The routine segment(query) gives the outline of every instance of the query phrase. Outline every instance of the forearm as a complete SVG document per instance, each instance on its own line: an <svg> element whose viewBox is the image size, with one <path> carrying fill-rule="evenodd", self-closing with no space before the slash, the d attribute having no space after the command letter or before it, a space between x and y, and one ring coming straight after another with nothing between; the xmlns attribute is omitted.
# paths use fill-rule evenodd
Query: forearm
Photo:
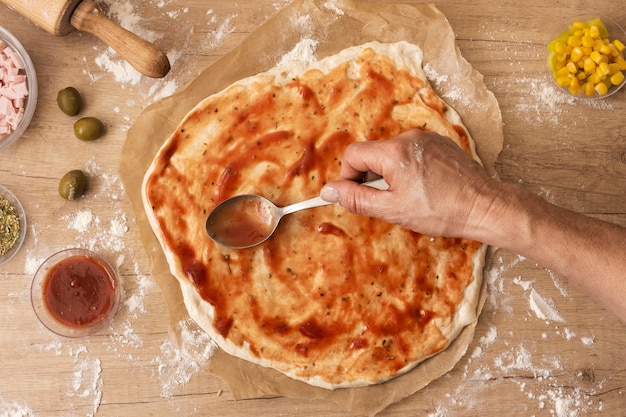
<svg viewBox="0 0 626 417"><path fill-rule="evenodd" d="M481 240L495 246L505 248L520 254L534 261L566 279L585 292L626 323L626 229L558 207L516 185L504 184L500 187L500 193L480 223L486 226L477 229Z"/></svg>

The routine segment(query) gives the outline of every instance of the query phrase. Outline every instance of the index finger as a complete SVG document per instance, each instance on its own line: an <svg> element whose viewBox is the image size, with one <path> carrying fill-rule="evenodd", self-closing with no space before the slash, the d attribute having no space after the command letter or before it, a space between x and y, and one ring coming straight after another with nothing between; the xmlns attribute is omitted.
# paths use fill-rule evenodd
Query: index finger
<svg viewBox="0 0 626 417"><path fill-rule="evenodd" d="M358 142L348 145L344 152L340 174L342 178L347 179L361 181L367 180L381 176L385 178L389 175L393 175L393 171L408 166L411 161L411 155L407 154L405 147L397 146L399 141L415 139L415 132L409 131L401 134L392 139L377 141Z"/></svg>
<svg viewBox="0 0 626 417"><path fill-rule="evenodd" d="M340 173L341 178L361 182L366 181L374 177L384 176L385 167L389 162L389 156L385 149L386 147L384 141L376 142L371 142L358 142L350 144L344 151Z"/></svg>

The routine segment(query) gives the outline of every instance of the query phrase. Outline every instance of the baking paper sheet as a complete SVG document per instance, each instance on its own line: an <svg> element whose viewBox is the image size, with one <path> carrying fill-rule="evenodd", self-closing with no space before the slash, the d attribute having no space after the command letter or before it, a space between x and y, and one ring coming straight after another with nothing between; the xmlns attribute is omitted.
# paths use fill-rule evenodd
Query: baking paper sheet
<svg viewBox="0 0 626 417"><path fill-rule="evenodd" d="M189 319L177 280L171 275L161 248L146 219L141 200L141 184L143 177L155 154L183 118L199 101L238 80L272 68L297 46L313 46L317 59L334 54L347 47L375 40L383 42L409 41L421 47L424 53L424 66L433 86L440 96L460 114L476 143L478 153L487 171L495 177L495 162L502 147L503 138L501 112L494 96L486 87L481 76L461 55L455 43L455 35L446 18L434 5L423 5L343 0L297 0L286 7L251 34L239 47L206 69L183 90L146 108L129 131L120 165L120 173L135 212L143 243L152 263L152 275L164 294L169 310L171 335L175 342L180 340L180 322ZM236 399L281 395L301 399L330 401L345 409L364 415L374 415L393 403L415 393L432 381L448 372L465 353L474 335L475 323L466 327L461 334L446 350L427 360L407 374L382 384L361 388L326 390L293 380L280 373L231 356L218 349L211 359L206 372L221 377L229 386ZM483 288L480 309L484 303L485 293Z"/></svg>

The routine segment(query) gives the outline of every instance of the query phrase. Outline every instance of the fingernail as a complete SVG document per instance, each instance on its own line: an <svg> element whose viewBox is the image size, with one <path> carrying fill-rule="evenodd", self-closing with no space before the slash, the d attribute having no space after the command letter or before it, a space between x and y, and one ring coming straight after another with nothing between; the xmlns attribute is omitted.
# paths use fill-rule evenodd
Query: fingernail
<svg viewBox="0 0 626 417"><path fill-rule="evenodd" d="M327 202L336 203L338 202L339 196L338 191L334 188L329 186L325 186L321 189L320 196L321 198Z"/></svg>

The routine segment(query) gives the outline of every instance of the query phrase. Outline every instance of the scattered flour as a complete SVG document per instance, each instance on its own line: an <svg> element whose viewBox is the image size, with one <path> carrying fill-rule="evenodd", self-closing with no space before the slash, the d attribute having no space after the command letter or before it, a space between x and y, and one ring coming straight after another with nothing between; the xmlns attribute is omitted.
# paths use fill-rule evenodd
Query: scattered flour
<svg viewBox="0 0 626 417"><path fill-rule="evenodd" d="M429 417L447 417L448 415L448 411L440 406L438 406L434 413L430 413L426 416Z"/></svg>
<svg viewBox="0 0 626 417"><path fill-rule="evenodd" d="M111 75L117 84L123 89L132 89L139 88L143 99L151 99L155 101L173 94L179 86L171 72L162 79L154 79L144 76L127 62L113 49L100 44L93 49L98 53L93 62L101 71L89 71L90 64L84 56L83 63L87 69L83 71L94 82L103 77L103 72ZM103 0L100 4L109 18L131 32L151 42L156 43L164 37L164 33L146 28L146 20L140 15L140 8L134 6L132 2L127 2L120 0ZM164 15L175 22L190 11L188 6L179 9L166 11ZM166 52L172 67L182 54L179 50L171 50ZM160 8L168 7L168 2L161 1L156 5Z"/></svg>
<svg viewBox="0 0 626 417"><path fill-rule="evenodd" d="M282 66L291 62L315 62L318 60L317 51L321 37L322 41L327 35L320 28L325 26L329 26L332 21L346 14L334 0L327 0L321 6L334 13L328 17L329 22L314 22L310 15L296 12L290 19L291 26L287 33L294 33L290 39L299 39L292 49L281 57L278 58L276 65Z"/></svg>
<svg viewBox="0 0 626 417"><path fill-rule="evenodd" d="M486 334L479 339L480 344L486 347L490 346L496 342L498 334L497 329L495 326L491 325L488 330L487 334Z"/></svg>
<svg viewBox="0 0 626 417"><path fill-rule="evenodd" d="M161 347L161 356L157 357L153 362L157 367L158 375L162 385L161 397L169 397L173 396L177 387L187 384L191 379L193 375L201 371L208 361L212 356L216 346L215 344L206 333L196 327L190 320L180 322L181 336L180 347L177 347L172 341L168 340L163 343Z"/></svg>
<svg viewBox="0 0 626 417"><path fill-rule="evenodd" d="M295 45L293 49L284 55L280 60L277 65L282 66L292 62L316 62L318 59L316 53L319 41L307 38L301 40Z"/></svg>
<svg viewBox="0 0 626 417"><path fill-rule="evenodd" d="M97 358L91 358L86 347L81 345L74 350L70 350L70 354L74 359L74 371L70 389L67 393L67 397L93 398L93 412L87 415L94 416L97 412L99 408L102 396L102 387L103 383L101 377L101 361Z"/></svg>
<svg viewBox="0 0 626 417"><path fill-rule="evenodd" d="M113 75L115 82L122 84L128 84L132 86L137 85L142 78L142 74L133 67L127 62L118 57L117 53L110 47L108 47L107 49L95 58L95 63L103 70ZM92 78L95 82L99 77L97 78Z"/></svg>
<svg viewBox="0 0 626 417"><path fill-rule="evenodd" d="M144 19L137 13L133 2L128 2L124 0L104 0L99 3L109 18L117 21L119 25L142 38L151 42L155 42L163 37L163 33L158 32L145 28L142 24Z"/></svg>
<svg viewBox="0 0 626 417"><path fill-rule="evenodd" d="M560 322L565 322L565 321L556 308L552 299L540 295L533 287L530 292L529 303L530 307L538 318L545 320Z"/></svg>
<svg viewBox="0 0 626 417"><path fill-rule="evenodd" d="M526 293L529 293L529 305L531 309L538 318L543 320L557 322L565 322L564 318L559 313L552 299L543 296L536 291L532 285L532 281L523 281L520 277L516 277L513 282L523 288Z"/></svg>
<svg viewBox="0 0 626 417"><path fill-rule="evenodd" d="M32 410L27 406L16 401L10 402L6 402L0 395L0 417L34 417Z"/></svg>
<svg viewBox="0 0 626 417"><path fill-rule="evenodd" d="M601 110L613 110L613 106L609 102L602 100L586 100L578 99L558 89L548 75L541 77L509 77L517 84L523 85L523 91L529 92L521 97L515 108L517 117L524 117L527 123L534 124L560 126L563 124L560 116L567 114L569 105L582 105ZM510 87L519 91L521 87Z"/></svg>
<svg viewBox="0 0 626 417"><path fill-rule="evenodd" d="M576 417L586 415L595 415L604 409L603 401L596 395L602 391L602 381L596 381L594 386L587 386L583 389L568 381L564 382L559 379L568 374L558 356L551 356L544 353L535 353L537 344L549 341L549 332L543 332L538 340L517 340L512 331L502 335L496 325L487 323L488 327L469 352L464 364L462 382L443 398L433 404L434 411L427 415L435 417L453 415L458 415L457 410L472 410L479 409L480 405L477 401L485 390L493 390L496 383L512 383L517 385L530 408L526 410L524 415L534 416L543 415L555 417ZM534 281L518 276L511 281L505 279L517 265L527 259L520 256L504 259L503 257L495 258L494 263L486 271L485 278L489 287L486 309L493 308L494 317L504 314L516 314L509 302L513 296L510 292L509 283L521 287L528 299L529 311L538 318L554 325L554 333L567 341L579 341L585 346L592 346L596 338L592 336L578 338L575 332L560 324L566 321L556 308L553 300L540 294L534 287ZM566 291L560 286L560 282L551 274L555 286L564 298L569 298ZM532 408L532 401L536 402L536 415ZM489 320L490 316L483 314L481 320ZM486 357L492 357L493 361L487 361ZM532 379L533 383L527 383Z"/></svg>
<svg viewBox="0 0 626 417"><path fill-rule="evenodd" d="M143 302L148 292L154 288L156 284L154 282L150 277L143 274L140 270L139 266L135 261L134 268L134 274L137 278L137 288L135 293L127 295L124 304L130 313L146 313L144 302Z"/></svg>
<svg viewBox="0 0 626 417"><path fill-rule="evenodd" d="M339 16L343 16L345 13L345 11L338 7L335 1L333 0L329 0L324 3L323 6L324 7L329 10L334 12L335 14Z"/></svg>
<svg viewBox="0 0 626 417"><path fill-rule="evenodd" d="M209 45L214 48L228 35L234 32L236 29L233 23L237 16L237 14L232 14L225 19L216 29L210 32ZM214 23L213 19L208 23Z"/></svg>
<svg viewBox="0 0 626 417"><path fill-rule="evenodd" d="M589 346L595 343L595 337L582 337L581 340L584 345Z"/></svg>
<svg viewBox="0 0 626 417"><path fill-rule="evenodd" d="M504 275L518 264L526 260L526 258L520 255L509 261L506 263L502 257L498 258L494 266L485 271L485 277L490 289L488 296L487 301L494 312L494 314L500 310L503 310L508 313L512 313L513 310L509 303L510 299L510 295L505 288Z"/></svg>
<svg viewBox="0 0 626 417"><path fill-rule="evenodd" d="M425 63L423 66L424 73L433 86L441 96L445 100L450 102L450 104L459 104L466 107L477 105L469 100L470 96L463 90L462 86L467 82L465 76L442 74L438 71L429 63Z"/></svg>

